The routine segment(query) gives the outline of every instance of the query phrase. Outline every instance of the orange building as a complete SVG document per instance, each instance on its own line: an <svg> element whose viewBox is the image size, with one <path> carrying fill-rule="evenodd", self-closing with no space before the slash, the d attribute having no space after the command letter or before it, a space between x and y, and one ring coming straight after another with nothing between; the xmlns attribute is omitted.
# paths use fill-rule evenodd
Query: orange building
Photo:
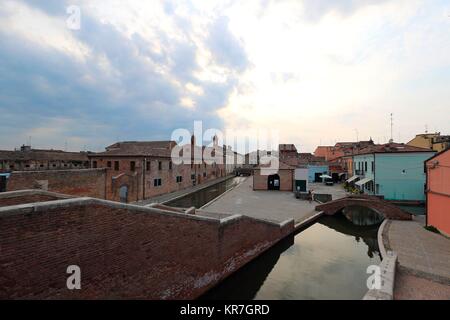
<svg viewBox="0 0 450 320"><path fill-rule="evenodd" d="M450 149L447 149L439 153L433 157L426 161L427 183L427 225L435 227L444 234L450 235Z"/></svg>

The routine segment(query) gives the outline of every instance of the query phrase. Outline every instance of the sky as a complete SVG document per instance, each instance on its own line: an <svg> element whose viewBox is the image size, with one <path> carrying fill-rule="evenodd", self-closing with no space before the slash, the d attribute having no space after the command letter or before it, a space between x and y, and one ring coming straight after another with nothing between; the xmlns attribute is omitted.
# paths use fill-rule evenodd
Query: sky
<svg viewBox="0 0 450 320"><path fill-rule="evenodd" d="M332 145L336 142L373 139L377 143L385 143L390 137L390 114L393 113L394 141L406 142L426 130L450 134L450 1L426 0L245 0L172 1L28 0L1 0L0 5L0 149L12 149L28 143L37 148L102 151L104 147L117 141L134 140L169 140L174 129L193 130L194 121L201 121L204 129L211 128L241 136L259 132L275 132L280 143L294 143L300 152L311 152L319 145ZM79 29L67 22L74 16L66 9L73 4L81 11Z"/></svg>

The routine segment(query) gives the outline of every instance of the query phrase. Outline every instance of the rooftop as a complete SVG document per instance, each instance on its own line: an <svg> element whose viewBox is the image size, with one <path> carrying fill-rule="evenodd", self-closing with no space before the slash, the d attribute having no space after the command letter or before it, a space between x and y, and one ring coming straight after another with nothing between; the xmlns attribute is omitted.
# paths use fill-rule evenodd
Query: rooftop
<svg viewBox="0 0 450 320"><path fill-rule="evenodd" d="M106 147L106 151L94 154L94 156L147 156L166 157L170 157L172 148L176 145L176 141L124 141L122 142L118 142Z"/></svg>
<svg viewBox="0 0 450 320"><path fill-rule="evenodd" d="M16 150L14 151L0 150L0 160L21 161L37 160L58 161L88 161L88 153L84 152L67 152L60 150L29 149L25 150Z"/></svg>
<svg viewBox="0 0 450 320"><path fill-rule="evenodd" d="M416 147L401 143L386 143L388 144L376 145L370 146L362 149L354 155L359 155L377 153L395 153L418 152L433 152L433 150L425 148Z"/></svg>

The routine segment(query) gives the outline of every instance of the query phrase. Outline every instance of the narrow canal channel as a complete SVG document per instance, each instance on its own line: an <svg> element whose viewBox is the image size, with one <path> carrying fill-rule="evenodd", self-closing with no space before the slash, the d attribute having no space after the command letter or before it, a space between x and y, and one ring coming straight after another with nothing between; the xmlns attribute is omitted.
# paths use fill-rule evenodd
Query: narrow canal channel
<svg viewBox="0 0 450 320"><path fill-rule="evenodd" d="M371 265L377 265L381 262L377 240L377 233L381 220L379 215L365 208L355 207L348 207L340 214L322 217L313 225L297 234L288 237L242 268L200 298L205 300L218 299L248 300L255 299L286 299L290 300L303 299L361 299L367 291L367 268ZM235 177L175 200L168 202L167 205L186 208L194 206L198 209L241 182L246 178Z"/></svg>
<svg viewBox="0 0 450 320"><path fill-rule="evenodd" d="M166 203L165 204L169 206L175 207L188 208L193 207L200 208L206 204L219 196L223 193L245 180L245 177L235 177L219 183L200 190L196 192L174 200Z"/></svg>
<svg viewBox="0 0 450 320"><path fill-rule="evenodd" d="M366 284L368 276L367 271L368 266L380 264L380 259L377 238L378 224L370 226L358 226L349 221L342 213L335 216L323 217L315 224L296 235L288 237L259 257L251 262L201 297L201 299L236 299L240 300L259 299L285 299L289 300L306 299L361 299L368 290Z"/></svg>

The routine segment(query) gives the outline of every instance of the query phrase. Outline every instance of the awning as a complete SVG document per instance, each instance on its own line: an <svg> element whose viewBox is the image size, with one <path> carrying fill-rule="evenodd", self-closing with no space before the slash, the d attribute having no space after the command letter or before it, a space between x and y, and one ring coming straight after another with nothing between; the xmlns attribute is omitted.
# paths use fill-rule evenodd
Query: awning
<svg viewBox="0 0 450 320"><path fill-rule="evenodd" d="M374 180L371 178L365 178L357 182L356 183L357 186L362 186Z"/></svg>
<svg viewBox="0 0 450 320"><path fill-rule="evenodd" d="M356 175L354 176L353 176L346 181L348 183L354 182L356 180L360 178L360 177Z"/></svg>

